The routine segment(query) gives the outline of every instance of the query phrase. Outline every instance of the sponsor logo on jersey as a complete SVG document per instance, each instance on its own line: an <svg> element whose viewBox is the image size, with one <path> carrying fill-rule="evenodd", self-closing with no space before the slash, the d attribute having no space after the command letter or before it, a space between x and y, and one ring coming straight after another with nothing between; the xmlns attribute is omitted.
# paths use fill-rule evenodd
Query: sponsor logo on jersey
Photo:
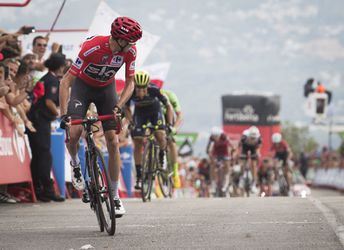
<svg viewBox="0 0 344 250"><path fill-rule="evenodd" d="M135 70L135 61L131 62L129 69L130 70Z"/></svg>
<svg viewBox="0 0 344 250"><path fill-rule="evenodd" d="M102 57L102 58L100 62L100 64L107 64L107 63L109 56L110 55L105 55L103 56Z"/></svg>
<svg viewBox="0 0 344 250"><path fill-rule="evenodd" d="M75 109L79 107L77 106L82 106L82 105L81 101L77 100L74 100L75 105Z"/></svg>
<svg viewBox="0 0 344 250"><path fill-rule="evenodd" d="M93 47L85 52L85 53L82 55L87 56L97 50L101 48L100 47L98 44L97 46Z"/></svg>
<svg viewBox="0 0 344 250"><path fill-rule="evenodd" d="M121 56L117 55L113 57L110 63L111 65L116 66L121 66L123 63L123 56Z"/></svg>
<svg viewBox="0 0 344 250"><path fill-rule="evenodd" d="M135 58L136 56L136 50L132 47L127 51L132 53Z"/></svg>
<svg viewBox="0 0 344 250"><path fill-rule="evenodd" d="M102 82L106 82L115 76L116 73L119 69L119 67L112 66L108 65L104 65L94 64L90 63L84 70L84 73L89 77L95 80Z"/></svg>
<svg viewBox="0 0 344 250"><path fill-rule="evenodd" d="M73 64L76 68L81 69L81 68L83 64L83 60L81 58L77 57L77 58Z"/></svg>

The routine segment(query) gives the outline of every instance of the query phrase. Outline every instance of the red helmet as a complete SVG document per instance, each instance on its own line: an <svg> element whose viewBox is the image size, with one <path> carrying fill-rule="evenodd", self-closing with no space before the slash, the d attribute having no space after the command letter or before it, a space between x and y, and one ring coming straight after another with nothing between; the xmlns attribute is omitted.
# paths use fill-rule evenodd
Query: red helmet
<svg viewBox="0 0 344 250"><path fill-rule="evenodd" d="M117 17L113 22L111 26L111 34L114 39L122 39L127 41L131 43L133 43L140 39L142 36L142 31L141 27L139 23L133 19L126 17Z"/></svg>

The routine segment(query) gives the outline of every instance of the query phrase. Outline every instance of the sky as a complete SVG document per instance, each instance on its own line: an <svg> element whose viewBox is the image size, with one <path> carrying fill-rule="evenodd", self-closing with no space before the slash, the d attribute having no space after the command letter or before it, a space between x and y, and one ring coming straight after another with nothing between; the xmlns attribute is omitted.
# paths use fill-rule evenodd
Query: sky
<svg viewBox="0 0 344 250"><path fill-rule="evenodd" d="M221 124L221 96L236 91L268 91L281 96L281 120L308 125L311 118L306 117L302 107L305 100L303 96L303 85L308 78L312 77L324 83L334 94L334 108L336 115L344 115L344 89L343 85L344 45L344 1L338 0L327 1L323 0L229 0L190 0L186 1L178 0L171 1L151 0L139 1L127 0L104 1L114 10L122 15L129 16L139 21L145 30L161 38L146 60L146 64L151 64L168 61L172 64L166 80L165 87L174 91L180 99L185 118L182 130L200 132L202 144L212 126ZM0 7L0 27L10 30L25 24L34 26L38 29L49 28L62 2L57 1L32 0L29 6L21 9ZM100 1L86 0L68 0L55 28L69 28L84 29L90 26L93 16ZM324 144L326 141L326 135L314 132Z"/></svg>

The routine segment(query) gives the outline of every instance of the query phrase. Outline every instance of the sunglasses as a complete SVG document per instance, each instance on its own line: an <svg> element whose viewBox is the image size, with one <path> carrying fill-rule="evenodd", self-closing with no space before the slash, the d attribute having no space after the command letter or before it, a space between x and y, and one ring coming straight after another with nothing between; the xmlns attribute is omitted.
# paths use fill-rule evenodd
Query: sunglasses
<svg viewBox="0 0 344 250"><path fill-rule="evenodd" d="M41 47L47 47L47 44L45 44L37 43L36 46Z"/></svg>

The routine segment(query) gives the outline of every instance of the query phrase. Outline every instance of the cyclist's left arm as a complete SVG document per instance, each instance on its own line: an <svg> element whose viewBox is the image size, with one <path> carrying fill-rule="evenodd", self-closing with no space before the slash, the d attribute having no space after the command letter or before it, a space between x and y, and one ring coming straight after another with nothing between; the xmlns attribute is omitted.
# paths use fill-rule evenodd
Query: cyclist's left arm
<svg viewBox="0 0 344 250"><path fill-rule="evenodd" d="M286 143L286 146L288 155L288 159L292 159L293 155L292 151L288 143Z"/></svg>
<svg viewBox="0 0 344 250"><path fill-rule="evenodd" d="M175 93L174 94L171 90L169 94L169 99L171 103L173 108L176 115L176 120L174 124L174 128L177 130L180 126L182 122L183 118L183 115L181 110L181 106L178 98Z"/></svg>
<svg viewBox="0 0 344 250"><path fill-rule="evenodd" d="M262 141L261 136L258 140L257 148L256 149L256 154L258 158L259 156L260 158L261 154L260 150L262 145Z"/></svg>
<svg viewBox="0 0 344 250"><path fill-rule="evenodd" d="M165 104L166 108L166 116L167 122L168 124L172 124L173 120L173 110L171 105L168 101L166 105Z"/></svg>
<svg viewBox="0 0 344 250"><path fill-rule="evenodd" d="M155 88L151 88L152 94L156 96L159 100L166 108L166 116L167 122L168 124L172 124L173 120L173 110L172 106L165 95L159 89Z"/></svg>
<svg viewBox="0 0 344 250"><path fill-rule="evenodd" d="M126 77L125 86L120 98L120 99L117 104L120 108L122 108L132 95L132 94L134 90L134 76L128 76L130 77Z"/></svg>
<svg viewBox="0 0 344 250"><path fill-rule="evenodd" d="M174 128L177 130L178 130L182 123L183 119L183 115L181 111L177 112L176 113L176 120L174 124Z"/></svg>

